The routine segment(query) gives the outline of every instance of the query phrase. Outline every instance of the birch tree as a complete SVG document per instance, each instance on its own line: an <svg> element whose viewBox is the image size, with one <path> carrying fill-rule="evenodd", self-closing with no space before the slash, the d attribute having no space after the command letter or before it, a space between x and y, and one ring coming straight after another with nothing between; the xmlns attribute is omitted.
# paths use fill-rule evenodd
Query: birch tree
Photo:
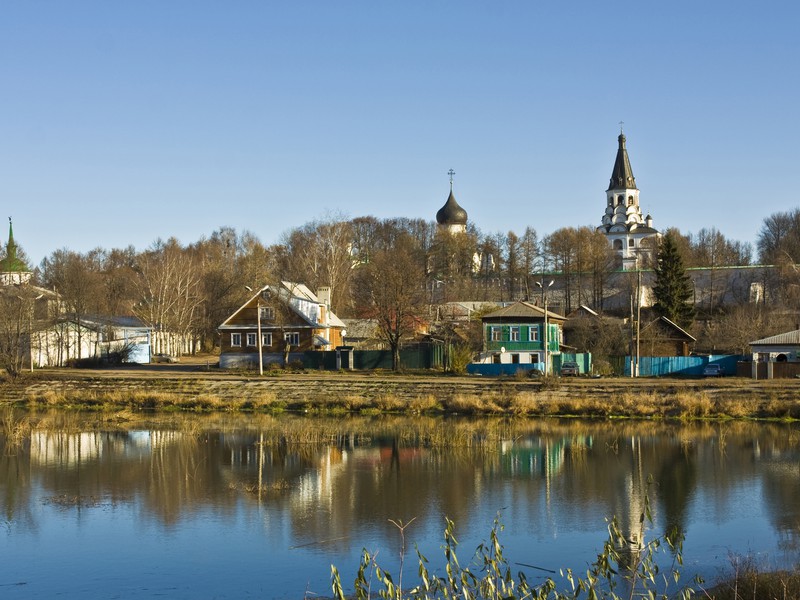
<svg viewBox="0 0 800 600"><path fill-rule="evenodd" d="M137 276L136 281L138 300L134 308L137 315L154 329L153 341L154 351L179 354L191 350L202 300L199 288L201 272L197 254L183 248L172 238L166 242L159 240L148 250L139 255L137 262Z"/></svg>

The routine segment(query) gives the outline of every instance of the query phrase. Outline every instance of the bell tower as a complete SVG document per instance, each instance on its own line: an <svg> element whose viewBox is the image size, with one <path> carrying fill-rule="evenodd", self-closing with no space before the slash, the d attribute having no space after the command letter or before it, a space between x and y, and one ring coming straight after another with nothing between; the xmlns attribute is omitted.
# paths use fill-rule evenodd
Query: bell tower
<svg viewBox="0 0 800 600"><path fill-rule="evenodd" d="M606 206L601 225L597 230L606 234L612 247L620 258L624 270L632 270L641 267L645 258L652 255L654 248L648 243L642 243L649 238L657 238L660 234L652 225L653 220L650 215L643 217L639 200L639 192L632 170L626 146L626 137L622 131L618 137L618 149L608 188L606 192Z"/></svg>

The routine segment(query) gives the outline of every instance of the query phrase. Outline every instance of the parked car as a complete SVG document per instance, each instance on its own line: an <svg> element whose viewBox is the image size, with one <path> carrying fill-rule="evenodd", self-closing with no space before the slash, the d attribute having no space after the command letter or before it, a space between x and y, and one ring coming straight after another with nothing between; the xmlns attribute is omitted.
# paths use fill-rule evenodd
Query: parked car
<svg viewBox="0 0 800 600"><path fill-rule="evenodd" d="M178 363L180 358L164 353L160 353L152 356L151 362L156 363Z"/></svg>
<svg viewBox="0 0 800 600"><path fill-rule="evenodd" d="M562 364L560 371L561 376L578 376L580 373L580 368L577 362L567 361Z"/></svg>
<svg viewBox="0 0 800 600"><path fill-rule="evenodd" d="M708 364L703 371L703 376L708 377L720 377L724 376L724 369L721 365L717 364Z"/></svg>

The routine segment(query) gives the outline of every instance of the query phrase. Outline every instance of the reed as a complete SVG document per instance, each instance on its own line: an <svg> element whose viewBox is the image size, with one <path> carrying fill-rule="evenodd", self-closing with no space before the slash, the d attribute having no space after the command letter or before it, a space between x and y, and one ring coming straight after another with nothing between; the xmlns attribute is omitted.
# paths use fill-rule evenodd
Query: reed
<svg viewBox="0 0 800 600"><path fill-rule="evenodd" d="M489 381L478 380L468 385L454 379L441 380L441 393L431 384L432 378L380 375L351 377L352 385L342 384L350 375L335 374L307 386L304 379L293 381L231 378L204 382L197 379L108 380L97 377L93 378L55 380L49 388L36 381L24 394L21 404L30 409L62 408L98 411L272 413L291 411L319 415L435 414L498 415L511 417L564 416L570 417L702 420L749 419L800 420L800 403L792 385L765 382L756 389L726 382L704 383L684 380L656 381L648 388L643 381L619 380L563 380L546 378L522 381L511 377ZM416 380L426 383L424 393L416 389Z"/></svg>

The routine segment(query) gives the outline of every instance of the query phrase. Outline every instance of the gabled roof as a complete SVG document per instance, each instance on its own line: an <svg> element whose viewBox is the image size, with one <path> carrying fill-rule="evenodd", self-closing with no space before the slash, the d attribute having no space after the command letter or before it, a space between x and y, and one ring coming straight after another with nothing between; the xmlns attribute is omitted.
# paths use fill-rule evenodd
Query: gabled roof
<svg viewBox="0 0 800 600"><path fill-rule="evenodd" d="M572 318L583 315L594 317L599 317L598 313L589 307L583 304L582 304L566 317Z"/></svg>
<svg viewBox="0 0 800 600"><path fill-rule="evenodd" d="M229 328L229 322L233 320L246 308L253 308L252 303L266 291L276 295L279 301L289 305L296 315L313 327L331 327L344 328L345 324L329 308L326 312L327 323L323 324L313 321L298 307L304 302L315 304L319 303L318 297L304 285L286 281L282 281L280 286L266 285L257 291L222 323L219 328Z"/></svg>
<svg viewBox="0 0 800 600"><path fill-rule="evenodd" d="M750 342L749 345L800 345L800 329L796 329L791 331L775 335L758 340Z"/></svg>
<svg viewBox="0 0 800 600"><path fill-rule="evenodd" d="M693 342L697 339L674 322L666 317L661 316L646 325L642 330L645 330L658 324L666 325L667 328L673 330L681 337L683 337Z"/></svg>
<svg viewBox="0 0 800 600"><path fill-rule="evenodd" d="M482 316L482 321L488 321L514 319L544 319L545 313L544 309L528 302L519 301ZM547 310L547 316L548 320L564 321L565 317Z"/></svg>
<svg viewBox="0 0 800 600"><path fill-rule="evenodd" d="M621 189L637 189L634 177L625 145L626 141L625 135L621 133L618 137L619 146L608 189L607 191Z"/></svg>
<svg viewBox="0 0 800 600"><path fill-rule="evenodd" d="M285 281L281 281L281 284L292 297L300 298L314 302L319 302L317 296L308 288L303 284Z"/></svg>

